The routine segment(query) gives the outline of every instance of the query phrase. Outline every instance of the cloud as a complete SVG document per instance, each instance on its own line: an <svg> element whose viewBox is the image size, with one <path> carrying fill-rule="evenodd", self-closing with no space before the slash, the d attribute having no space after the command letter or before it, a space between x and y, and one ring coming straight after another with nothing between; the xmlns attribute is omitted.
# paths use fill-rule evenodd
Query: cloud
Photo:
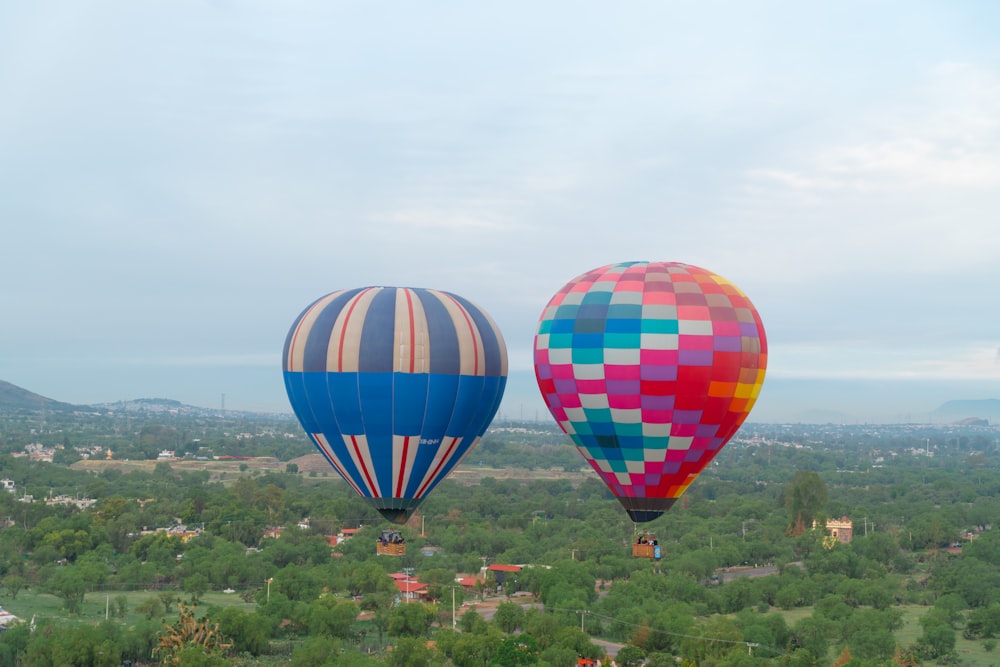
<svg viewBox="0 0 1000 667"><path fill-rule="evenodd" d="M918 83L886 95L865 108L845 108L804 130L796 131L746 168L727 196L723 215L739 225L718 230L756 251L762 265L778 268L765 277L789 292L836 288L855 295L852 300L872 303L880 297L892 302L914 290L914 280L929 283L932 276L939 282L926 296L932 304L948 299L947 292L976 290L987 281L999 281L1000 236L996 232L995 212L1000 208L1000 76L995 71L961 63L946 63L925 71ZM798 281L789 286L786 275L797 275Z"/></svg>
<svg viewBox="0 0 1000 667"><path fill-rule="evenodd" d="M908 99L887 102L872 111L847 119L840 145L818 145L799 167L780 168L762 167L750 169L747 174L747 182L800 192L837 193L845 191L864 193L910 191L931 187L986 189L1000 187L1000 77L994 72L961 63L945 63L934 68L928 73L922 86L909 92Z"/></svg>
<svg viewBox="0 0 1000 667"><path fill-rule="evenodd" d="M769 359L768 375L788 379L883 380L983 380L1000 381L1000 350L987 343L962 344L958 347L946 348L897 346L891 347L873 346L864 342L832 341L826 344L785 345L776 358L773 354Z"/></svg>

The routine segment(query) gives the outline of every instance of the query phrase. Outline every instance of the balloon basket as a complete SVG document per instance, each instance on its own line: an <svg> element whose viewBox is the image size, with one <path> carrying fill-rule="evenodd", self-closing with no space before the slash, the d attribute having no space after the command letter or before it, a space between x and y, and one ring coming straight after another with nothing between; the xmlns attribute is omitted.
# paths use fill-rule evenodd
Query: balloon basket
<svg viewBox="0 0 1000 667"><path fill-rule="evenodd" d="M381 535L376 541L376 554L379 556L385 555L390 556L404 556L406 552L406 546L405 541L400 532L395 530L384 530Z"/></svg>
<svg viewBox="0 0 1000 667"><path fill-rule="evenodd" d="M662 558L662 550L655 536L648 533L643 533L632 545L632 556L635 558L643 558L659 560Z"/></svg>
<svg viewBox="0 0 1000 667"><path fill-rule="evenodd" d="M376 553L380 556L384 555L393 556L404 556L406 552L406 544L384 544L379 542L377 544Z"/></svg>

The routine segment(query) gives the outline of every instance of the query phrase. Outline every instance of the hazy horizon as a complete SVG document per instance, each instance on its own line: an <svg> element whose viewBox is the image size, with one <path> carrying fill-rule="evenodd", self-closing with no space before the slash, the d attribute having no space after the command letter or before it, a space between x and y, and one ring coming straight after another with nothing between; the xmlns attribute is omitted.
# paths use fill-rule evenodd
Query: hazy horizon
<svg viewBox="0 0 1000 667"><path fill-rule="evenodd" d="M810 380L773 378L766 381L760 398L746 423L809 423L870 424L947 423L954 417L934 414L943 405L951 401L977 401L1000 400L993 383L899 381ZM291 409L281 385L268 402L248 401L248 395L239 391L213 393L207 392L172 394L168 391L137 394L114 394L111 388L98 398L91 399L61 394L58 386L43 389L12 382L16 386L53 400L80 405L96 405L143 399L176 400L184 404L207 409L225 409L233 411L291 414ZM531 371L513 371L509 376L507 390L495 420L537 421L555 424L543 402ZM969 414L962 417L990 419L992 423L1000 422L1000 414ZM228 381L234 379L237 374L227 374Z"/></svg>

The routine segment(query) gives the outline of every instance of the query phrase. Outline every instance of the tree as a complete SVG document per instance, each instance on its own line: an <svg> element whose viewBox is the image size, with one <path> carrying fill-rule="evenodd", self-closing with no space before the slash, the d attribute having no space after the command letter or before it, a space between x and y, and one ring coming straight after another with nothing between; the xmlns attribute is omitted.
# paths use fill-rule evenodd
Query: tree
<svg viewBox="0 0 1000 667"><path fill-rule="evenodd" d="M192 603L197 604L200 599L210 588L208 578L200 572L196 572L184 580L184 589L191 597Z"/></svg>
<svg viewBox="0 0 1000 667"><path fill-rule="evenodd" d="M361 564L351 570L348 582L348 589L352 596L358 596L372 594L380 592L395 592L395 587L390 577L388 577L385 570L376 562L368 561Z"/></svg>
<svg viewBox="0 0 1000 667"><path fill-rule="evenodd" d="M1000 603L993 603L985 607L981 607L971 611L963 631L963 636L965 639L992 638L1000 634Z"/></svg>
<svg viewBox="0 0 1000 667"><path fill-rule="evenodd" d="M530 635L522 634L522 635L505 637L498 646L495 654L489 663L490 667L517 667L537 664L540 651L537 643Z"/></svg>
<svg viewBox="0 0 1000 667"><path fill-rule="evenodd" d="M335 656L339 653L341 646L340 641L328 637L314 636L307 639L303 645L294 649L290 663L290 667L324 667L334 664Z"/></svg>
<svg viewBox="0 0 1000 667"><path fill-rule="evenodd" d="M749 578L737 578L723 585L720 595L721 612L726 613L736 613L753 604L755 597L755 589L754 584Z"/></svg>
<svg viewBox="0 0 1000 667"><path fill-rule="evenodd" d="M937 659L947 656L955 649L956 641L956 631L952 626L947 613L939 609L935 608L920 618L920 624L923 630L922 634L917 640L917 650L920 655L928 659Z"/></svg>
<svg viewBox="0 0 1000 667"><path fill-rule="evenodd" d="M937 566L933 570L930 585L934 590L958 593L969 607L977 608L989 606L997 596L996 590L1000 590L1000 572L993 566L976 558L963 558Z"/></svg>
<svg viewBox="0 0 1000 667"><path fill-rule="evenodd" d="M896 643L892 632L883 627L859 624L852 626L852 630L846 630L848 645L853 656L865 660L882 661L890 659L894 652Z"/></svg>
<svg viewBox="0 0 1000 667"><path fill-rule="evenodd" d="M791 631L796 644L811 654L814 660L821 661L825 659L830 646L829 638L835 625L828 620L814 616L803 618L796 623Z"/></svg>
<svg viewBox="0 0 1000 667"><path fill-rule="evenodd" d="M288 565L276 573L272 587L272 593L276 590L281 592L290 599L296 601L308 601L316 598L321 590L321 584L318 578L320 572L314 568L295 565Z"/></svg>
<svg viewBox="0 0 1000 667"><path fill-rule="evenodd" d="M160 461L155 465L153 473L155 476L164 478L173 476L173 469L170 463L166 461Z"/></svg>
<svg viewBox="0 0 1000 667"><path fill-rule="evenodd" d="M128 601L126 595L117 595L114 599L114 603L113 607L115 616L119 618L123 618L126 616L128 609Z"/></svg>
<svg viewBox="0 0 1000 667"><path fill-rule="evenodd" d="M573 560L564 560L556 563L550 568L539 573L538 592L542 601L548 606L571 608L585 606L596 599L595 579L586 566L581 562Z"/></svg>
<svg viewBox="0 0 1000 667"><path fill-rule="evenodd" d="M319 634L344 639L350 639L354 634L353 625L358 616L359 610L356 604L351 601L339 600L331 595L325 595L310 604L308 625L310 634Z"/></svg>
<svg viewBox="0 0 1000 667"><path fill-rule="evenodd" d="M186 646L179 649L177 653L172 657L172 661L166 664L177 665L184 667L228 667L232 663L216 650L208 650L199 646Z"/></svg>
<svg viewBox="0 0 1000 667"><path fill-rule="evenodd" d="M271 629L271 620L256 613L248 613L236 607L225 607L215 613L220 634L232 640L232 650L237 653L248 653L255 656L265 653L268 647Z"/></svg>
<svg viewBox="0 0 1000 667"><path fill-rule="evenodd" d="M72 561L92 548L93 542L89 533L83 530L63 529L46 534L43 540L43 544L52 547L60 557Z"/></svg>
<svg viewBox="0 0 1000 667"><path fill-rule="evenodd" d="M451 649L452 661L457 667L480 667L484 665L488 665L495 655L502 640L499 632L488 625L487 631L482 634L463 634L454 644Z"/></svg>
<svg viewBox="0 0 1000 667"><path fill-rule="evenodd" d="M389 654L386 664L390 667L427 667L431 661L432 654L425 640L407 637L403 637L398 641Z"/></svg>
<svg viewBox="0 0 1000 667"><path fill-rule="evenodd" d="M521 627L524 621L525 615L524 608L519 604L511 602L503 602L498 605L494 617L494 621L506 634L511 634Z"/></svg>
<svg viewBox="0 0 1000 667"><path fill-rule="evenodd" d="M474 609L469 609L460 616L458 620L458 624L463 633L474 634L484 632L486 627L488 626L488 622Z"/></svg>
<svg viewBox="0 0 1000 667"><path fill-rule="evenodd" d="M152 619L155 617L162 617L165 612L165 606L158 597L149 597L142 602L136 607L136 611L144 616L148 619Z"/></svg>
<svg viewBox="0 0 1000 667"><path fill-rule="evenodd" d="M945 621L953 627L960 625L963 619L963 612L967 607L965 601L960 595L953 593L948 593L937 599L934 604L934 609L939 611Z"/></svg>
<svg viewBox="0 0 1000 667"><path fill-rule="evenodd" d="M22 623L10 626L0 634L0 664L7 665L17 665L17 656L25 654L31 635L31 630L29 624Z"/></svg>
<svg viewBox="0 0 1000 667"><path fill-rule="evenodd" d="M16 574L12 574L5 577L3 581L6 592L12 599L16 599L17 595L27 584L25 577Z"/></svg>
<svg viewBox="0 0 1000 667"><path fill-rule="evenodd" d="M422 637L426 636L437 613L433 605L418 603L409 603L399 605L392 610L389 617L388 632L389 636Z"/></svg>
<svg viewBox="0 0 1000 667"><path fill-rule="evenodd" d="M788 523L787 532L791 535L800 535L810 528L813 520L818 518L828 500L828 495L826 485L816 472L808 471L798 471L785 490L785 506L788 513Z"/></svg>
<svg viewBox="0 0 1000 667"><path fill-rule="evenodd" d="M567 667L577 664L578 655L572 649L557 645L553 645L543 650L539 656L541 664L554 666Z"/></svg>
<svg viewBox="0 0 1000 667"><path fill-rule="evenodd" d="M616 654L616 663L624 667L638 667L643 664L646 658L646 652L636 646L631 644L627 644Z"/></svg>
<svg viewBox="0 0 1000 667"><path fill-rule="evenodd" d="M61 626L47 625L37 631L28 645L22 664L33 665L63 665L72 666L115 667L121 664L121 651L118 640L118 628L113 624L103 623L96 627L85 624L78 624L74 626Z"/></svg>
<svg viewBox="0 0 1000 667"><path fill-rule="evenodd" d="M153 653L166 665L205 665L226 664L222 659L222 654L231 648L232 644L221 635L218 624L207 618L199 619L194 618L193 608L178 603L179 617L173 626L164 625L165 630L160 636L158 645Z"/></svg>
<svg viewBox="0 0 1000 667"><path fill-rule="evenodd" d="M887 532L873 532L868 535L862 535L855 537L851 544L851 549L862 557L869 558L886 567L887 571L893 571L896 564L900 548L894 536Z"/></svg>
<svg viewBox="0 0 1000 667"><path fill-rule="evenodd" d="M45 586L53 593L63 599L66 609L72 614L77 614L83 602L85 595L97 582L99 575L93 568L82 565L68 565L56 568L55 572Z"/></svg>

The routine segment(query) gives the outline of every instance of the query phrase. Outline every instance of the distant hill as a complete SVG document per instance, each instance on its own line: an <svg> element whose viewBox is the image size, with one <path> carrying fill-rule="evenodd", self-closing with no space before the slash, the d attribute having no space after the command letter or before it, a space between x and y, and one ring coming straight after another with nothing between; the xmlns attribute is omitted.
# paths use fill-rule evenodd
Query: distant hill
<svg viewBox="0 0 1000 667"><path fill-rule="evenodd" d="M74 405L57 401L34 393L5 381L0 381L0 411L25 410L36 410L71 411L77 408Z"/></svg>
<svg viewBox="0 0 1000 667"><path fill-rule="evenodd" d="M188 405L174 399L158 398L143 398L88 405L79 405L62 402L39 395L10 383L0 380L0 414L21 411L42 411L70 413L84 411L141 413L147 415L173 415L196 416L215 418L255 418L264 417L282 420L295 418L293 414L234 410L221 410L217 408L206 408Z"/></svg>
<svg viewBox="0 0 1000 667"><path fill-rule="evenodd" d="M955 421L972 418L987 419L994 423L1000 422L1000 399L982 399L978 400L954 400L944 403L933 412L934 416L944 420Z"/></svg>

